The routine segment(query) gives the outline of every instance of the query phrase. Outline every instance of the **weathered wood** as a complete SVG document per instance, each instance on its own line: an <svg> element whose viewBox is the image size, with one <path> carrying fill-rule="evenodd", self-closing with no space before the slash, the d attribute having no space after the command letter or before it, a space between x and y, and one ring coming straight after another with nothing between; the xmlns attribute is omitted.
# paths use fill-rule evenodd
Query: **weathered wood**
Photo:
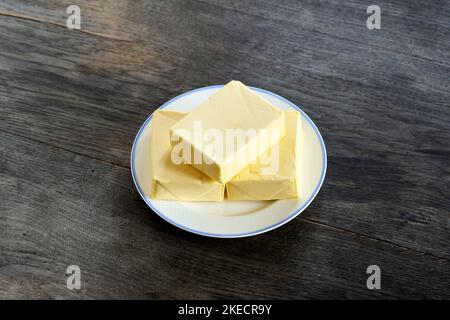
<svg viewBox="0 0 450 320"><path fill-rule="evenodd" d="M0 223L0 298L249 298L409 298L450 298L449 279L450 262L297 218L291 223L275 231L256 237L235 240L213 239L193 235L175 228L149 212L132 185L128 169L120 167L12 135L0 133L1 214ZM371 291L366 288L366 267L372 264L378 264L382 271L382 291ZM71 291L66 288L65 269L72 264L80 266L82 274L82 289Z"/></svg>
<svg viewBox="0 0 450 320"><path fill-rule="evenodd" d="M9 94L1 105L2 129L127 167L130 148L135 133L147 115L162 102L188 88L227 81L232 77L272 90L303 104L304 109L313 117L324 135L329 154L330 166L327 180L319 199L320 210L310 209L307 214L308 218L448 258L449 224L445 190L449 187L448 169L449 109L450 94L446 89L449 69L439 63L346 41L335 41L330 38L310 37L308 33L273 37L266 31L259 39L274 42L271 46L291 61L282 61L268 51L249 48L250 33L220 35L219 31L230 27L235 16L222 18L219 27L209 16L220 15L220 10L208 7L207 21L215 31L210 33L207 29L190 30L201 37L183 41L162 41L170 35L154 33L155 42L122 41L68 30L62 27L9 17L1 18L3 48L0 57L4 70L0 76ZM162 24L154 10L147 11L150 26ZM260 19L254 21L251 16L246 21L252 21L248 26L256 34ZM162 7L163 17L175 13L176 7ZM268 21L266 27L281 32L277 23ZM206 51L197 50L205 38ZM237 13L242 24L246 15ZM186 26L180 25L179 30L182 34ZM179 22L172 21L169 30ZM234 24L234 32L241 26Z"/></svg>
<svg viewBox="0 0 450 320"><path fill-rule="evenodd" d="M143 297L143 292L155 297L246 297L238 282L248 284L257 297L448 297L447 288L450 233L448 194L450 187L450 51L449 4L446 0L424 4L418 1L378 2L382 9L382 30L369 31L365 26L365 6L355 1L279 1L275 3L256 1L76 1L82 7L82 31L69 31L65 26L65 9L71 2L1 0L0 9L0 133L9 132L3 142L16 158L2 159L2 177L16 176L20 164L28 174L24 179L33 182L33 188L18 180L6 179L7 191L1 194L0 220L2 224L0 250L6 249L7 267L0 269L0 295L32 297L80 296L60 286L60 271L77 253L71 251L56 263L55 257L68 247L89 248L81 260L87 264L95 284L83 293L84 297ZM129 154L135 133L148 114L171 97L195 87L226 82L233 78L276 92L300 104L320 128L328 149L329 167L325 184L317 199L301 217L280 230L256 238L237 241L238 251L220 241L187 235L148 215L150 211L137 196L130 182ZM388 289L378 293L367 292L363 264L372 257L385 262L389 270L406 268L392 272ZM275 248L263 256L239 257L246 249L259 251L269 240ZM59 153L76 161L72 168L68 163L63 169L48 159ZM36 234L21 247L22 239L14 225L16 221L22 230L36 230ZM178 265L177 254L188 260L203 251L216 251L190 265L187 261ZM259 288L254 282L261 270L283 271L271 281L267 272ZM38 259L46 230L51 230L61 244L51 241ZM349 255L358 268L344 262L330 263L342 253ZM131 271L143 276L146 284L141 287L135 279L125 280ZM214 281L218 268L215 260L231 266ZM156 275L147 275L137 270L146 265L155 266ZM192 256L174 247L181 236ZM113 226L113 235L95 232L102 225ZM136 258L126 252L134 240L147 249L131 249ZM420 280L410 289L406 288L406 277ZM284 264L277 264L280 252L287 252ZM64 181L52 177L58 170L63 171ZM144 252L159 254L139 261ZM325 262L331 265L322 275L319 270ZM31 156L37 152L47 161L38 161ZM78 238L97 238L91 245ZM86 166L98 172L92 180ZM119 221L131 225L120 232ZM197 279L185 280L191 271ZM151 252L144 241L153 242ZM94 243L102 247L95 255ZM133 216L122 220L125 211ZM58 189L46 195L48 187ZM236 285L228 289L221 282ZM118 192L113 195L107 193L108 188ZM88 253L97 257L88 262ZM106 267L103 260L116 266ZM125 264L127 259L136 265ZM359 276L357 286L352 283Z"/></svg>
<svg viewBox="0 0 450 320"><path fill-rule="evenodd" d="M147 42L153 42L161 36L173 38L178 43L187 37L194 42L209 37L219 39L225 35L208 32L208 28L220 28L230 32L240 30L239 34L233 34L234 37L247 37L250 42L244 45L244 50L286 50L282 47L272 46L268 43L254 47L262 35L254 32L255 26L263 30L270 26L271 35L267 40L274 41L284 40L273 36L275 31L282 31L278 36L287 37L291 33L303 33L315 37L319 36L324 40L328 39L355 42L392 51L438 61L447 64L450 56L448 43L450 6L447 1L438 1L425 5L420 1L395 1L381 0L377 2L382 11L382 29L375 32L368 32L365 22L368 16L366 12L367 4L356 1L348 1L330 0L317 2L313 0L306 1L284 0L275 2L251 0L236 1L216 0L167 0L163 2L155 1L119 1L109 0L100 2L85 0L76 1L83 13L83 31L119 39L130 39ZM1 12L46 21L64 26L66 17L64 9L73 3L69 0L64 0L56 2L44 0L25 1L3 0L0 8Z"/></svg>

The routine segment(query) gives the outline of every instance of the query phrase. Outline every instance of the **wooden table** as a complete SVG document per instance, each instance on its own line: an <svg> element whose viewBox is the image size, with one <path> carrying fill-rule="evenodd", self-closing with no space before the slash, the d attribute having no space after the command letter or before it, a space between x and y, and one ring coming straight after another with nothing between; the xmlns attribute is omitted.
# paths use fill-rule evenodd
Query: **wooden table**
<svg viewBox="0 0 450 320"><path fill-rule="evenodd" d="M381 30L369 30L366 25L368 2L328 0L324 1L188 0L141 1L45 0L0 0L0 298L258 298L368 298L450 298L450 1L375 1L381 8ZM328 171L323 188L311 206L297 218L277 230L254 237L239 239L213 239L190 234L167 224L145 205L134 187L130 172L130 152L135 133L150 113L167 100L192 88L225 83L233 79L277 93L302 106L321 130L328 150ZM68 30L66 8L74 2L81 8L81 30ZM77 264L81 270L81 290L69 290L66 286L66 268ZM369 290L366 286L368 265L378 265L381 270L381 290Z"/></svg>

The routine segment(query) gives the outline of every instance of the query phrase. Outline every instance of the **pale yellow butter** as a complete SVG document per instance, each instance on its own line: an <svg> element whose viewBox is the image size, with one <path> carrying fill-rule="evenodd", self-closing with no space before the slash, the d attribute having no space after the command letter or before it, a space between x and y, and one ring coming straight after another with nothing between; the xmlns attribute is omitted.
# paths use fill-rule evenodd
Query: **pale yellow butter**
<svg viewBox="0 0 450 320"><path fill-rule="evenodd" d="M284 111L285 115L286 135L278 142L279 156L279 164L277 172L274 174L266 175L262 174L262 170L265 166L261 165L260 160L258 163L249 165L235 177L226 184L227 195L229 200L270 200L290 198L294 198L299 196L299 161L301 149L301 118L298 111Z"/></svg>
<svg viewBox="0 0 450 320"><path fill-rule="evenodd" d="M266 151L271 146L284 136L284 113L247 87L238 81L231 81L173 126L171 130L172 145L182 142L189 146L192 151L189 163L197 169L215 180L224 183L230 180L250 163L256 161L259 155ZM226 137L230 129L243 131L254 130L257 134L248 138L234 153L224 151L221 157L217 153L205 147L205 143L195 138L199 123L203 133L211 129ZM266 133L274 131L278 132L278 138L273 140ZM200 162L194 160L194 153L200 154ZM255 143L259 144L257 150L254 149ZM246 161L236 161L233 159L242 159Z"/></svg>
<svg viewBox="0 0 450 320"><path fill-rule="evenodd" d="M222 201L224 197L224 185L206 176L188 164L174 164L171 157L170 128L184 117L187 114L171 111L167 111L159 110L154 112L151 125L150 150L150 173L151 185L150 197L154 199L167 200L192 201Z"/></svg>

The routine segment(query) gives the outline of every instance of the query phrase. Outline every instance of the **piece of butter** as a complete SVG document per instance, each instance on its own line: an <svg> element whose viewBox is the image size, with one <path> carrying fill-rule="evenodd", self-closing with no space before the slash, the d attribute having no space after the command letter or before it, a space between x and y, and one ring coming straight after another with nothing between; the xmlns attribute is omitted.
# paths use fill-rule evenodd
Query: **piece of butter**
<svg viewBox="0 0 450 320"><path fill-rule="evenodd" d="M239 81L231 81L201 104L175 125L171 129L171 138L173 146L183 144L189 146L189 155L185 152L188 160L184 163L189 163L200 171L217 181L224 183L230 180L250 163L254 161L272 145L284 136L284 113ZM235 133L252 133L256 133L253 135L249 134L246 138L239 143L232 139L236 143L233 148L226 138ZM213 147L212 136L217 143L221 136L223 144L219 147ZM268 133L278 132L276 138Z"/></svg>
<svg viewBox="0 0 450 320"><path fill-rule="evenodd" d="M206 176L188 164L175 164L171 157L170 128L184 117L187 114L171 111L158 110L153 113L151 125L150 150L150 173L151 185L150 198L164 200L193 201L222 201L224 197L224 185Z"/></svg>
<svg viewBox="0 0 450 320"><path fill-rule="evenodd" d="M300 165L299 161L301 149L301 118L298 111L284 111L286 124L286 135L268 151L271 152L278 148L277 153L279 156L278 166L275 157L267 157L263 159L263 155L259 158L257 163L248 166L230 181L226 185L227 195L229 200L272 200L279 199L294 198L299 196L299 171Z"/></svg>

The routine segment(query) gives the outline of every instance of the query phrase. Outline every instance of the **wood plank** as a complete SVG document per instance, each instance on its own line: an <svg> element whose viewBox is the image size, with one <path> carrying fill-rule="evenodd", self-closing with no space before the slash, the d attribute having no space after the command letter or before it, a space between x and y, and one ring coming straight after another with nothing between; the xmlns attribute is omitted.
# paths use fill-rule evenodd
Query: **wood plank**
<svg viewBox="0 0 450 320"><path fill-rule="evenodd" d="M277 2L249 0L231 2L223 0L206 1L202 0L167 0L162 3L157 1L118 1L109 0L100 2L80 0L78 4L83 11L83 31L101 34L108 37L144 41L155 38L155 30L178 41L186 36L193 39L193 31L198 31L204 25L212 26L231 21L231 27L235 31L236 24L244 24L245 28L240 28L241 33L254 32L253 22L265 32L266 24L264 20L268 20L272 30L275 24L280 26L283 31L304 33L310 36L319 34L324 38L335 39L342 41L356 42L371 46L437 61L447 64L450 58L449 27L450 6L448 1L438 1L425 5L420 1L395 1L382 0L377 2L382 11L382 29L370 32L366 27L366 9L368 5L357 1L346 1L330 0L317 2L312 0L306 1L282 0ZM0 12L28 17L63 25L66 19L65 8L73 3L68 0L55 2L43 0L28 1L4 0L0 6ZM265 43L260 49L279 50L276 46ZM258 37L254 37L252 45L259 41ZM179 24L183 24L183 28L178 28ZM282 32L282 36L286 36L286 32ZM204 23L208 18L208 24Z"/></svg>
<svg viewBox="0 0 450 320"><path fill-rule="evenodd" d="M450 26L448 18L450 14L450 6L448 1L440 1L425 5L420 1L395 1L382 0L375 3L381 8L381 30L369 31L366 26L367 15L366 10L369 4L351 0L347 1L331 0L318 2L313 0L305 1L283 0L272 3L268 1L246 0L235 2L223 0L215 0L209 1L201 0L205 5L212 4L225 9L231 14L237 12L275 21L281 24L287 30L304 33L319 34L341 41L356 42L371 47L375 47L412 56L433 60L448 65L450 58L449 48Z"/></svg>
<svg viewBox="0 0 450 320"><path fill-rule="evenodd" d="M150 81L156 88L164 88L174 95L181 91L172 90L168 83L174 82L183 88L191 88L200 85L227 81L232 73L239 74L241 69L245 72L242 76L249 83L275 89L286 96L302 102L315 118L320 117L326 112L325 108L333 108L334 117L326 117L333 121L336 116L346 117L348 125L365 125L370 122L375 130L382 124L384 129L376 133L384 140L389 139L398 127L398 123L390 119L399 114L389 114L392 108L402 116L402 120L415 127L422 130L431 128L444 129L448 124L448 68L443 68L439 65L411 58L405 60L404 55L394 54L386 60L384 51L368 49L356 44L350 46L336 42L331 45L316 35L312 37L300 34L284 39L278 28L271 31L279 33L270 38L263 40L280 42L270 46L285 51L281 54L273 55L253 50L245 45L251 37L250 34L231 38L225 35L224 39L214 40L214 36L231 24L227 19L219 25L214 25L212 17L204 21L214 32L210 34L199 31L199 39L188 43L180 40L188 35L183 34L171 43L161 44L170 34L154 35L154 44L145 44L145 48L133 53L134 60L127 63L128 59L122 55L124 45L110 44L106 50L118 46L122 52L109 56L104 56L100 58L113 60L100 66L101 70L118 68L117 63L125 63L122 72L130 68L131 63L153 53L151 62L160 61L160 69L154 70L144 65L139 66L152 76L156 73L160 77L141 80ZM227 61L236 61L237 65L220 66L224 71L202 67L208 58L218 56ZM292 50L301 50L296 43L301 43L310 52L302 52L290 62L284 62L284 58L292 57ZM395 152L401 152L410 146L410 140L401 139ZM427 118L417 119L419 112L423 112L432 107L434 112L427 112ZM67 50L71 47L82 45L78 39L61 49ZM381 109L383 114L367 119L363 113L378 113ZM282 68L265 65L271 61L282 63ZM221 48L221 42L230 43L226 54ZM86 59L96 59L89 56L89 52L83 51L78 53ZM164 56L162 52L170 45L170 50L166 59L161 61ZM202 45L210 51L205 54L197 51ZM172 75L175 70L180 70L175 78L163 79ZM183 76L190 81L189 85L179 81ZM191 59L178 58L183 51ZM176 34L172 28L177 22L174 18L169 31ZM96 61L89 64L92 69L101 62ZM211 10L208 14L219 14L221 10ZM345 108L338 116L335 108ZM189 28L182 26L178 31L186 32ZM367 57L376 55L374 61L367 61ZM335 60L326 63L325 68L323 62L331 58ZM126 79L134 83L142 79ZM73 34L62 33L70 39ZM245 15L241 15L240 21L244 21ZM358 50L366 50L360 54L356 54ZM274 24L266 28L276 28ZM304 74L299 80L299 72ZM335 50L340 53L336 58ZM141 62L150 63L149 59ZM374 100L378 106L375 110ZM63 38L59 29L59 37ZM430 116L433 121L427 121ZM255 70L255 66L261 67Z"/></svg>
<svg viewBox="0 0 450 320"><path fill-rule="evenodd" d="M447 89L449 68L434 62L393 52L387 59L385 50L365 47L357 43L343 43L305 34L283 35L274 22L267 22L266 29L274 28L275 36L262 34L260 40L267 38L286 56L301 43L303 47L288 62L276 60L276 64L267 63L275 57L246 43L253 37L250 31L235 35L245 20L254 32L261 22L238 14L240 23L231 24L231 18L215 19L222 11L209 7L199 9L202 13L193 17L192 10L179 12L177 7L161 5L162 17L150 10L147 22L158 31L171 16L169 32L174 32L179 14L186 14L198 24L202 21L209 28L193 29L189 18L178 26L182 36L184 27L198 36L181 41L163 41L168 35L155 33L154 42L126 41L85 34L49 24L10 17L0 17L2 51L0 57L2 90L7 94L0 103L1 129L124 166L129 166L129 153L135 133L147 115L164 101L187 89L213 83L223 83L235 77L249 84L266 88L301 103L322 130L328 149L330 166L325 186L318 199L304 216L310 219L440 256L448 258L449 224L446 191L449 187L448 150L450 115L450 93ZM207 51L198 51L202 45Z"/></svg>
<svg viewBox="0 0 450 320"><path fill-rule="evenodd" d="M249 78L253 75L255 79L263 77L265 82L270 81L275 82L272 86L286 92L288 97L299 96L301 101L311 102L315 108L326 107L334 108L343 106L348 109L348 102L352 103L351 108L358 107L358 104L363 104L364 112L372 113L381 109L385 112L390 112L389 108L396 108L408 122L417 121L417 110L395 105L415 103L419 110L430 107L436 109L437 114L427 113L433 119L433 123L429 122L423 123L428 127L440 124L439 128L445 128L448 123L449 112L447 107L448 103L447 86L448 80L447 73L449 69L443 69L438 65L422 63L418 69L416 59L409 60L405 68L395 67L403 57L399 56L393 61L387 61L380 56L385 52L379 52L380 63L386 65L382 67L381 72L376 70L381 66L376 64L366 69L360 70L370 52L364 52L368 55L355 56L351 51L343 54L343 59L337 63L332 62L332 68L340 69L339 73L321 69L317 66L312 68L295 70L306 73L305 79L298 79L298 75L294 73L288 74L272 75L278 70L269 67L270 73L258 70L257 72L250 70L247 64L246 69L249 74L244 76ZM181 61L174 55L169 63L161 61L162 66L169 64L168 70L155 71L163 76L170 76L169 72L180 68L187 61ZM348 110L343 110L348 120L352 120L351 124L365 124L369 121L363 117ZM174 52L196 50L198 43L189 47L184 43L173 45ZM194 84L189 87L195 86L197 72L184 65L184 75L190 75L191 80ZM228 68L223 72L214 70L208 74L200 73L207 79L224 73L233 72L233 68ZM398 123L391 123L391 114L379 119L389 128L397 128ZM206 56L202 56L190 62L198 68ZM389 131L383 130L377 134L385 134L382 138L387 139L392 135L393 129ZM331 50L326 50L318 60L323 61L332 54ZM322 48L330 45L316 42L307 47ZM321 74L330 80L325 81L321 79L320 86L312 86L318 82L317 76ZM134 53L135 57L144 57L147 53L144 49ZM117 66L117 62L123 62L123 56L121 60L112 61L107 67ZM385 69L395 68L395 72L388 75L384 74ZM258 56L254 58L261 66L269 60L258 61L262 56ZM303 65L314 65L314 60L304 60ZM153 85L157 87L171 88L162 83L158 82ZM236 39L235 49L239 48L243 41ZM409 141L405 141L399 150L409 147ZM374 110L373 102L367 101L369 99L379 104L377 110ZM295 63L287 63L286 67L295 68ZM298 58L311 59L312 56L305 55ZM313 115L321 116L321 114L312 109ZM417 95L417 86L424 87ZM303 88L299 92L295 81ZM162 49L158 46L151 51L159 51ZM359 91L347 90L352 86ZM161 59L162 55L152 57L156 59ZM286 79L290 79L289 83L281 82ZM237 56L243 56L249 53L242 53ZM364 78L368 75L373 81ZM125 66L122 71L126 70L130 66ZM342 89L347 89L343 96ZM83 52L85 59L88 53ZM336 107L336 99L340 102ZM76 41L72 46L79 45ZM362 48L356 46L354 50ZM289 47L296 42L292 41ZM341 82L347 83L344 87ZM284 49L288 55L289 50ZM116 46L115 42L110 46ZM129 79L135 81L140 79ZM305 108L309 109L307 103ZM224 28L225 24L219 27ZM416 78L421 75L421 79ZM323 92L327 93L324 97Z"/></svg>
<svg viewBox="0 0 450 320"><path fill-rule="evenodd" d="M279 229L260 236L235 240L214 239L197 236L178 230L150 212L133 188L128 169L5 133L0 133L0 197L0 298L78 298L82 299L101 298L281 298L293 299L298 298L449 298L450 262L402 248L300 219L296 219ZM380 265L382 274L381 291L371 291L366 288L366 267L372 264ZM67 265L78 264L81 269L81 290L67 290L65 274Z"/></svg>

